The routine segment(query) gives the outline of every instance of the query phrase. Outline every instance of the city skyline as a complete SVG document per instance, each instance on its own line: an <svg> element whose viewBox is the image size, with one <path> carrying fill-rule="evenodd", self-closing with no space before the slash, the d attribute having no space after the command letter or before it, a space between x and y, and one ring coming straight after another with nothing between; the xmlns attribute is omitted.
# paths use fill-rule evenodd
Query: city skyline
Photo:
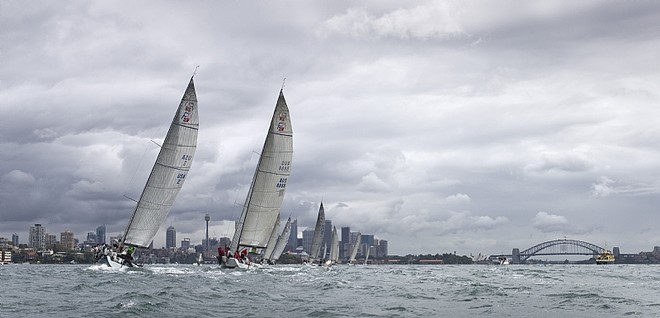
<svg viewBox="0 0 660 318"><path fill-rule="evenodd" d="M660 2L496 1L447 1L311 2L292 0L281 3L151 2L131 3L130 10L111 1L67 2L32 1L28 4L4 0L0 14L0 82L1 110L10 117L0 127L0 237L17 233L26 238L29 225L40 223L56 234L69 230L82 235L105 223L108 238L124 231L136 203L125 197L138 197L143 188L185 83L197 68L195 80L200 109L200 126L197 152L184 186L164 224L175 224L179 235L197 241L206 236L199 220L210 213L209 237L230 236L244 202L263 142L263 133L281 88L286 95L294 130L294 153L280 216L298 218L298 233L314 223L321 200L337 227L348 226L389 239L391 254L455 251L505 253L512 247L526 248L554 238L575 237L602 246L617 246L626 251L643 251L660 244L660 233L654 226L660 219L660 160L659 133L660 66L657 62ZM165 246L166 225L156 235L155 246Z"/></svg>

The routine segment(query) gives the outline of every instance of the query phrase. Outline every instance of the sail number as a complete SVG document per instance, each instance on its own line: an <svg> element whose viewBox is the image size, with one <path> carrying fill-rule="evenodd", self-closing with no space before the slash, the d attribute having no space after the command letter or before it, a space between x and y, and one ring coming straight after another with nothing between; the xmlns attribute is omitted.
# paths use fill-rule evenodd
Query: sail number
<svg viewBox="0 0 660 318"><path fill-rule="evenodd" d="M277 183L276 188L284 188L286 187L286 183L288 178L280 178L279 182Z"/></svg>
<svg viewBox="0 0 660 318"><path fill-rule="evenodd" d="M192 161L192 155L188 155L184 154L183 156L182 154L181 160L183 160L182 165L182 166L186 166L191 159Z"/></svg>
<svg viewBox="0 0 660 318"><path fill-rule="evenodd" d="M281 172L288 172L290 168L290 161L282 161L280 166L278 170Z"/></svg>
<svg viewBox="0 0 660 318"><path fill-rule="evenodd" d="M177 180L176 184L181 184L184 180L186 176L186 174L184 173L179 173L176 178L177 178Z"/></svg>

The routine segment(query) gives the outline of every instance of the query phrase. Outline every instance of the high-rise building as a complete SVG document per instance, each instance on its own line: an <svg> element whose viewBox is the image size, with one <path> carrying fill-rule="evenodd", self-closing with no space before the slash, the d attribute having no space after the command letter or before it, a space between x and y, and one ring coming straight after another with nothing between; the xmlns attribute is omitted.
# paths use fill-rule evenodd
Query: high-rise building
<svg viewBox="0 0 660 318"><path fill-rule="evenodd" d="M96 243L101 244L106 244L106 229L105 225L103 225L96 228Z"/></svg>
<svg viewBox="0 0 660 318"><path fill-rule="evenodd" d="M53 234L46 233L45 246L45 248L49 249L53 249L55 246L59 244L58 239L57 241L57 236Z"/></svg>
<svg viewBox="0 0 660 318"><path fill-rule="evenodd" d="M14 246L18 246L19 244L19 238L18 234L14 233L13 235L12 233L12 243Z"/></svg>
<svg viewBox="0 0 660 318"><path fill-rule="evenodd" d="M311 254L311 247L314 234L314 229L307 229L302 232L302 236L303 244L302 243L303 249L306 253Z"/></svg>
<svg viewBox="0 0 660 318"><path fill-rule="evenodd" d="M97 243L97 239L96 234L95 232L88 232L87 234L87 238L85 242L92 243Z"/></svg>
<svg viewBox="0 0 660 318"><path fill-rule="evenodd" d="M181 245L180 249L185 252L187 252L190 247L190 238L185 238L181 241Z"/></svg>
<svg viewBox="0 0 660 318"><path fill-rule="evenodd" d="M68 230L63 231L65 232L61 232L60 239L61 244L64 249L66 250L70 250L74 249L75 245L74 240L74 233Z"/></svg>
<svg viewBox="0 0 660 318"><path fill-rule="evenodd" d="M342 227L341 230L341 234L340 251L339 258L342 259L347 259L349 255L350 243L350 227Z"/></svg>
<svg viewBox="0 0 660 318"><path fill-rule="evenodd" d="M172 226L171 226L167 228L166 235L166 248L176 248L176 231L174 227Z"/></svg>
<svg viewBox="0 0 660 318"><path fill-rule="evenodd" d="M323 243L321 247L321 253L319 254L323 254L323 246L327 247L326 248L325 251L325 255L319 255L320 258L329 258L329 254L330 248L332 245L331 240L332 242L332 231L333 233L332 221L326 219L325 222Z"/></svg>
<svg viewBox="0 0 660 318"><path fill-rule="evenodd" d="M291 222L291 230L288 242L285 248L285 251L295 251L298 246L298 237L297 239L298 234L297 223L297 219L296 219Z"/></svg>
<svg viewBox="0 0 660 318"><path fill-rule="evenodd" d="M378 257L386 257L388 254L388 244L387 240L378 240Z"/></svg>
<svg viewBox="0 0 660 318"><path fill-rule="evenodd" d="M36 225L30 227L29 234L29 246L34 248L41 249L45 248L46 232L45 228L40 224L34 224Z"/></svg>
<svg viewBox="0 0 660 318"><path fill-rule="evenodd" d="M374 235L367 235L363 234L361 237L361 242L370 246L374 246Z"/></svg>

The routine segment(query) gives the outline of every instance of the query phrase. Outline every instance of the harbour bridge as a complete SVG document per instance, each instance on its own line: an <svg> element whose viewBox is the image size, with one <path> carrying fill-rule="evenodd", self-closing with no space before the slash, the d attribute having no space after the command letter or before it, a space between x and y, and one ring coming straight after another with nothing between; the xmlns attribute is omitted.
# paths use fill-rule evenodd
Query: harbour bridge
<svg viewBox="0 0 660 318"><path fill-rule="evenodd" d="M514 248L511 255L494 255L490 258L505 257L510 257L512 263L516 264L523 263L533 256L567 255L587 255L596 256L607 250L594 244L579 240L565 239L555 239L557 240L546 241L531 247L523 251L519 251L519 248Z"/></svg>

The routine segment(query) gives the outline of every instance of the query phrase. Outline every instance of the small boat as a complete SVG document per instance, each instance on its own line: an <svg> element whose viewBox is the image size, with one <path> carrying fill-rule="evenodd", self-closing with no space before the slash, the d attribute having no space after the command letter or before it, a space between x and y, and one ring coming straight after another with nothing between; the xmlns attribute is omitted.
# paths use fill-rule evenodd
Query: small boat
<svg viewBox="0 0 660 318"><path fill-rule="evenodd" d="M289 217L283 231L282 232L277 239L275 246L272 253L266 261L270 264L275 264L278 260L283 252L285 248L289 238L291 229L291 218Z"/></svg>
<svg viewBox="0 0 660 318"><path fill-rule="evenodd" d="M339 237L336 230L336 227L333 226L333 230L331 240L330 254L330 258L326 261L324 265L329 267L330 266L337 264L339 259Z"/></svg>
<svg viewBox="0 0 660 318"><path fill-rule="evenodd" d="M240 218L236 223L235 232L231 241L230 249L226 257L220 257L221 267L226 268L241 268L258 267L257 263L250 260L247 250L249 249L255 254L267 248L279 216L286 189L287 182L290 172L293 150L293 136L288 107L281 88L259 160L246 199Z"/></svg>
<svg viewBox="0 0 660 318"><path fill-rule="evenodd" d="M368 264L368 260L370 252L372 246L367 246L365 258L364 263L363 265L367 265Z"/></svg>
<svg viewBox="0 0 660 318"><path fill-rule="evenodd" d="M196 93L192 76L180 102L150 174L125 231L121 239L110 246L105 244L94 247L95 256L98 263L113 268L136 267L133 256L135 248L147 248L167 216L177 196L185 181L191 165L196 148L199 124Z"/></svg>
<svg viewBox="0 0 660 318"><path fill-rule="evenodd" d="M596 259L596 264L600 264L598 265L605 264L611 264L615 262L615 258L613 254L608 250L604 250Z"/></svg>
<svg viewBox="0 0 660 318"><path fill-rule="evenodd" d="M356 236L355 241L352 246L349 260L349 264L353 265L356 263L356 259L357 253L358 252L361 241L361 234L359 231Z"/></svg>
<svg viewBox="0 0 660 318"><path fill-rule="evenodd" d="M199 253L198 257L195 264L199 266L203 264L204 263L204 259L203 258L202 253Z"/></svg>
<svg viewBox="0 0 660 318"><path fill-rule="evenodd" d="M323 203L321 202L318 213L313 235L311 249L309 257L309 263L314 264L321 259L325 258L325 252L321 255L318 254L321 252L321 244L324 236L325 220L325 216Z"/></svg>
<svg viewBox="0 0 660 318"><path fill-rule="evenodd" d="M499 264L500 265L509 265L510 263L509 259L507 257L503 257L503 256L498 258Z"/></svg>

